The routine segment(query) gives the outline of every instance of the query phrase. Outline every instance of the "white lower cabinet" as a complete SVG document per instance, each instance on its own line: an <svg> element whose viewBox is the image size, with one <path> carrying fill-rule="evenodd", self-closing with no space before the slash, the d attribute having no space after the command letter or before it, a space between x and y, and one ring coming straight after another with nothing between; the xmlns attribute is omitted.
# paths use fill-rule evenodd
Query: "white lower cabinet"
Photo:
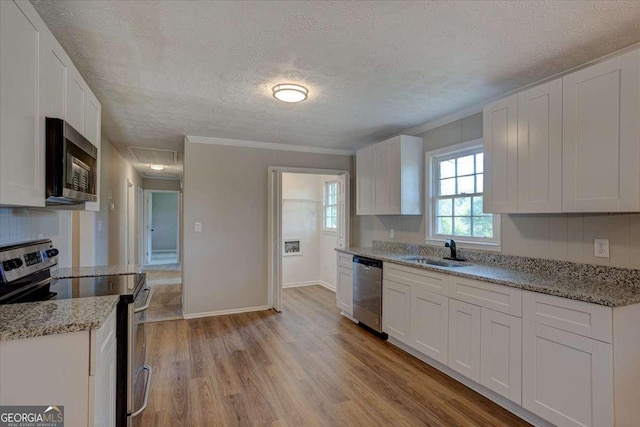
<svg viewBox="0 0 640 427"><path fill-rule="evenodd" d="M50 405L54 404L64 406L65 427L115 427L116 395L116 308L98 330L84 331L66 333L5 341L0 342L0 405Z"/></svg>
<svg viewBox="0 0 640 427"><path fill-rule="evenodd" d="M336 295L338 308L340 308L342 312L351 316L353 315L353 282L352 269L338 265L338 275Z"/></svg>
<svg viewBox="0 0 640 427"><path fill-rule="evenodd" d="M495 311L482 307L481 320L481 330L480 383L484 386L512 401L521 404L522 382L522 322L520 318Z"/></svg>
<svg viewBox="0 0 640 427"><path fill-rule="evenodd" d="M525 320L523 330L523 407L558 426L592 426L602 427L614 425L613 419L613 356L612 345L582 336ZM640 422L640 414L636 421Z"/></svg>
<svg viewBox="0 0 640 427"><path fill-rule="evenodd" d="M444 364L448 363L448 346L449 298L426 290L421 287L416 286L411 290L412 298L411 318L412 332L413 337L412 342L413 347L428 356Z"/></svg>
<svg viewBox="0 0 640 427"><path fill-rule="evenodd" d="M383 331L392 337L408 345L412 345L411 332L411 286L394 282L389 280L383 280Z"/></svg>
<svg viewBox="0 0 640 427"><path fill-rule="evenodd" d="M449 349L448 366L456 371L477 382L480 382L481 332L481 307L466 303L458 300L450 299L449 304Z"/></svg>

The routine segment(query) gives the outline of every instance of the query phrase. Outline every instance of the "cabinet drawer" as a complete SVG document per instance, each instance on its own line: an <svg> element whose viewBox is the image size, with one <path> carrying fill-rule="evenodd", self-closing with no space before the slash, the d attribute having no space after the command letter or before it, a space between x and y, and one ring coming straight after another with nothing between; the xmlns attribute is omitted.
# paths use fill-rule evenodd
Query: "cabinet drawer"
<svg viewBox="0 0 640 427"><path fill-rule="evenodd" d="M523 296L523 317L528 320L543 324L562 330L609 343L612 343L612 309L608 307L539 293L524 291Z"/></svg>
<svg viewBox="0 0 640 427"><path fill-rule="evenodd" d="M522 317L522 290L507 286L494 284L475 280L451 276L449 288L449 296L452 298L515 316Z"/></svg>
<svg viewBox="0 0 640 427"><path fill-rule="evenodd" d="M447 295L448 284L450 280L450 276L433 272L426 270L399 265L385 263L383 270L383 278L407 285L414 286L420 286L421 288L440 295Z"/></svg>
<svg viewBox="0 0 640 427"><path fill-rule="evenodd" d="M340 267L344 267L350 269L352 269L352 265L353 255L349 254L342 253L338 253L338 266Z"/></svg>

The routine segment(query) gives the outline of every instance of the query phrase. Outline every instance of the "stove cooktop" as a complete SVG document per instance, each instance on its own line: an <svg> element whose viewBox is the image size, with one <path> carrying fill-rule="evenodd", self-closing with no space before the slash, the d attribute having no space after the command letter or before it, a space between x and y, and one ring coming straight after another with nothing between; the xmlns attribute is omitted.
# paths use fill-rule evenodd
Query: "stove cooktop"
<svg viewBox="0 0 640 427"><path fill-rule="evenodd" d="M144 274L136 274L132 275L102 276L91 277L56 279L43 278L39 281L34 281L33 286L24 283L13 285L0 285L0 304L6 304L41 301L57 299L65 299L117 295L127 298L132 298L138 293L144 282Z"/></svg>

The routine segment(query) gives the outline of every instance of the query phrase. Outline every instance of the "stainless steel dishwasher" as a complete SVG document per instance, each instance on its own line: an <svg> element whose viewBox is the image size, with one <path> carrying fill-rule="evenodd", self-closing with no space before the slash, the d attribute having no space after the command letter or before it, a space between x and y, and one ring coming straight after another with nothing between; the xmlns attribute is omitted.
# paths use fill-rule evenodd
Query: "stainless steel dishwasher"
<svg viewBox="0 0 640 427"><path fill-rule="evenodd" d="M353 256L353 300L354 308L353 313L355 318L361 323L378 333L382 333L382 261L355 256Z"/></svg>

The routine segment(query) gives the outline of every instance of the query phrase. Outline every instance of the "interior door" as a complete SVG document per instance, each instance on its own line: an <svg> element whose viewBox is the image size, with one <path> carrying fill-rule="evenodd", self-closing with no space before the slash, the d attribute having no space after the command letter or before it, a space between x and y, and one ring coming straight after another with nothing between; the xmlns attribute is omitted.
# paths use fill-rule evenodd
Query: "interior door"
<svg viewBox="0 0 640 427"><path fill-rule="evenodd" d="M153 218L152 209L152 193L149 191L145 191L145 209L146 215L145 217L146 221L145 225L146 229L145 231L146 237L146 263L149 264L151 263L152 233L153 231L152 223L153 225L152 216Z"/></svg>

